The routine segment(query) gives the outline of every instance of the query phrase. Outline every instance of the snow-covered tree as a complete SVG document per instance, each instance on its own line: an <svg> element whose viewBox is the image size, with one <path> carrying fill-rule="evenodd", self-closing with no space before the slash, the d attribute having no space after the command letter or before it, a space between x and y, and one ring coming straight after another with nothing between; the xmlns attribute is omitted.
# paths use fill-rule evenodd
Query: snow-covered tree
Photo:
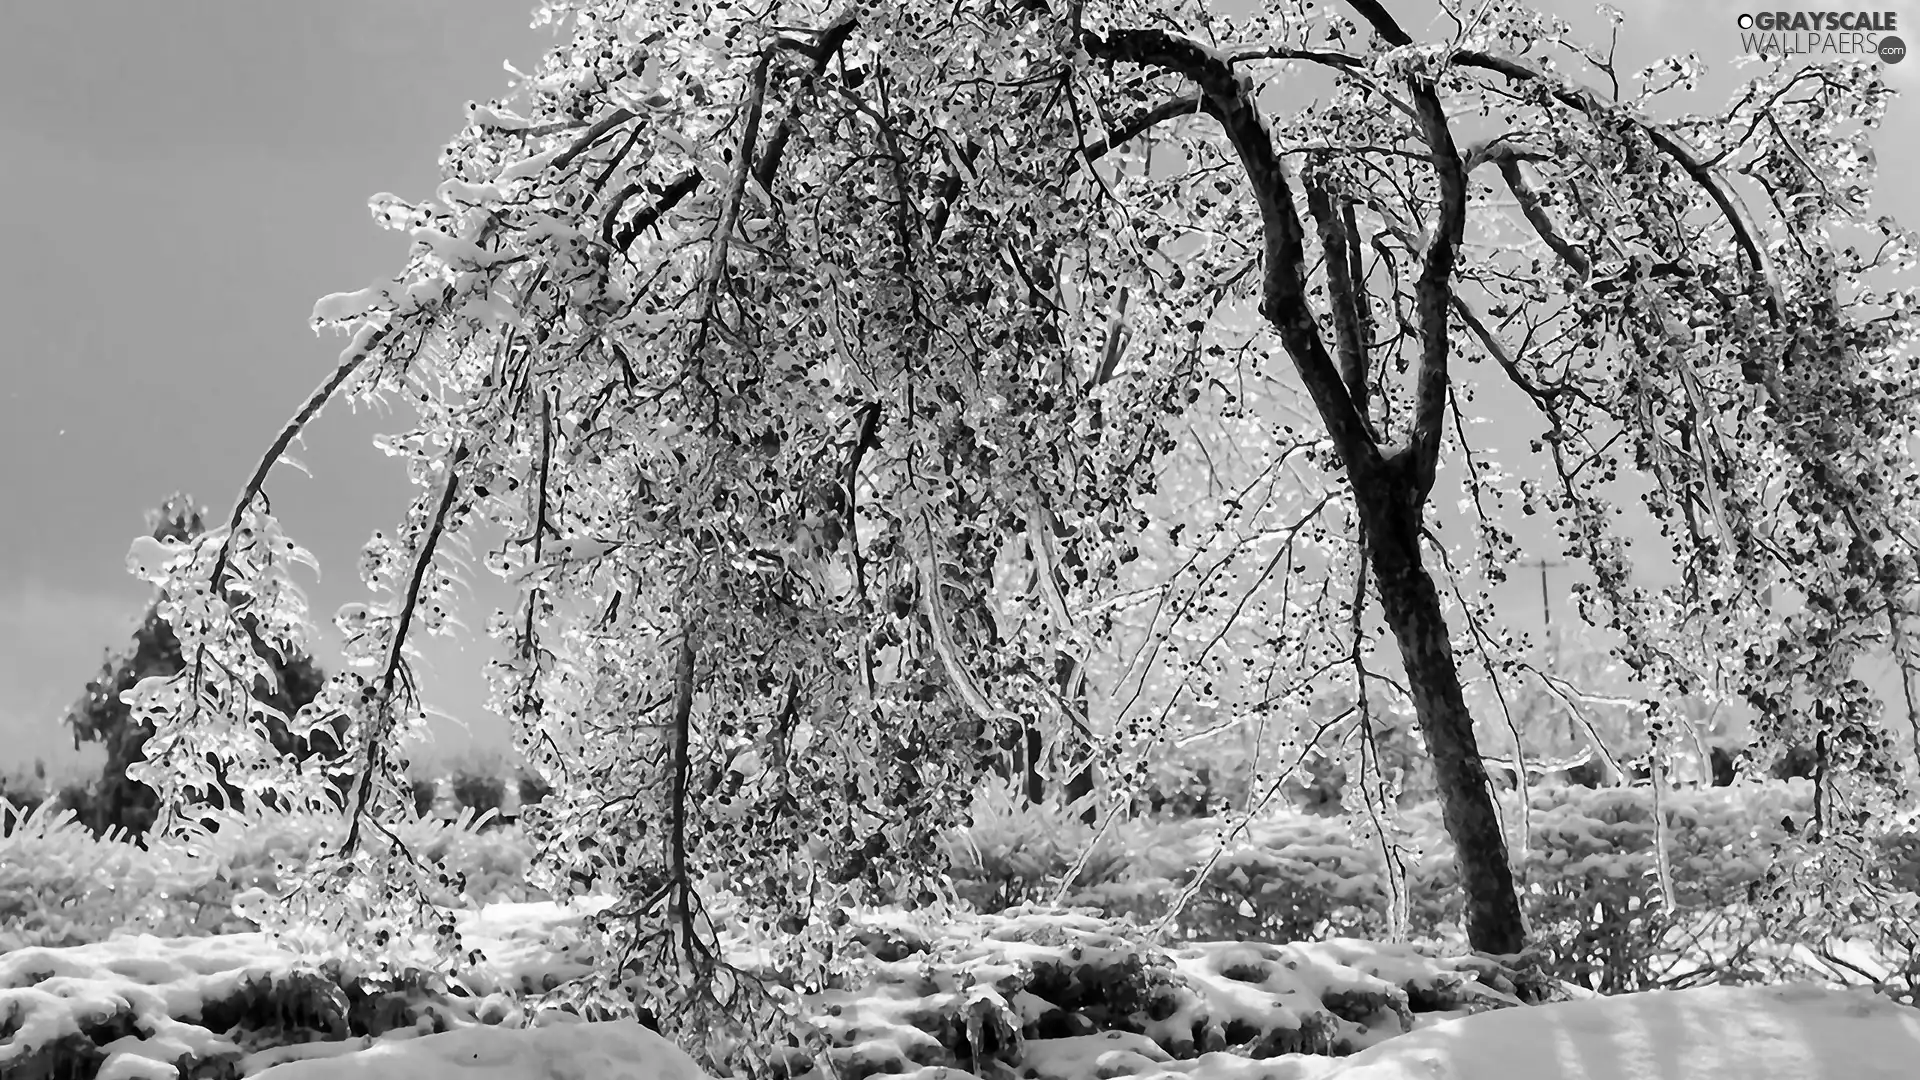
<svg viewBox="0 0 1920 1080"><path fill-rule="evenodd" d="M351 819L341 914L417 884L380 830L409 805L398 738L423 720L407 661L410 636L449 632L464 548L519 587L519 606L492 615L494 701L557 793L526 815L557 888L611 888L623 903L606 916L609 973L695 971L733 988L710 954L700 883L719 871L766 920L795 931L779 955L796 970L829 938L834 904L874 895L941 898L934 836L962 817L984 756L1013 728L1039 724L1071 773L1126 788L1131 754L1181 710L1294 726L1335 678L1361 724L1385 697L1412 708L1460 857L1472 943L1505 954L1525 937L1462 676L1514 678L1524 644L1486 594L1519 557L1525 518L1590 571L1579 614L1612 634L1649 700L1706 689L1745 696L1764 736L1813 740L1828 765L1811 855L1845 850L1903 778L1892 734L1855 664L1875 649L1911 665L1915 604L1913 293L1888 289L1881 269L1911 262L1912 236L1868 211L1869 137L1890 92L1864 64L1763 72L1710 116L1670 115L1696 71L1689 59L1624 76L1555 20L1498 0L1418 40L1375 0L1273 6L1232 20L1198 2L548 3L563 39L504 101L471 108L430 198L375 197L374 216L414 242L397 278L320 302L314 321L352 334L340 362L270 449L226 526L199 543L135 545L194 664L136 692L157 727L148 776L203 783L202 754ZM262 490L276 458L327 401L384 397L409 401L420 422L388 443L422 489L398 529L369 543L361 570L380 598L339 613L349 662L300 721L350 717L354 790L335 807L322 781L257 754L231 681L263 665L223 590L236 590L272 649L300 648L308 628L289 566L304 556L268 513ZM1626 545L1635 528L1657 535L1682 572L1669 586L1636 578ZM1386 811L1391 785L1363 760L1353 798Z"/></svg>

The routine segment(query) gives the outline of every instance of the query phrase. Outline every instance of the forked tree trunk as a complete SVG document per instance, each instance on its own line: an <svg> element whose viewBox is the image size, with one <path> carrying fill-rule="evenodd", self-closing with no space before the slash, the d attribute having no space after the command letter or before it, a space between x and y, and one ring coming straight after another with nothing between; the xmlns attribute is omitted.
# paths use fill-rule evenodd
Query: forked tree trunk
<svg viewBox="0 0 1920 1080"><path fill-rule="evenodd" d="M1328 189L1306 186L1307 205L1329 255L1326 294L1333 303L1336 358L1324 340L1307 278L1306 235L1289 172L1251 88L1230 57L1187 37L1154 27L1082 33L1082 46L1093 56L1183 74L1199 86L1205 108L1233 144L1261 213L1264 247L1261 313L1274 328L1329 432L1355 493L1371 569L1393 634L1401 650L1415 710L1435 766L1445 823L1453 838L1467 900L1467 931L1474 949L1511 954L1524 947L1524 928L1497 816L1454 661L1437 590L1421 559L1422 508L1436 477L1448 404L1449 316L1454 262L1462 240L1467 206L1467 173L1434 83L1409 78L1406 88L1438 179L1438 213L1426 240L1416 292L1420 329L1420 357L1407 442L1391 450L1368 416L1371 336L1363 266L1351 255L1363 241L1350 231ZM1378 0L1348 1L1390 46L1412 46L1413 40Z"/></svg>
<svg viewBox="0 0 1920 1080"><path fill-rule="evenodd" d="M1473 719L1465 701L1437 589L1421 558L1419 516L1410 489L1394 483L1390 488L1361 494L1360 503L1369 542L1369 561L1389 627L1399 647L1417 719L1434 766L1445 827L1456 844L1456 861L1466 899L1466 928L1472 948L1485 953L1513 954L1524 948L1525 933L1500 822L1476 740Z"/></svg>

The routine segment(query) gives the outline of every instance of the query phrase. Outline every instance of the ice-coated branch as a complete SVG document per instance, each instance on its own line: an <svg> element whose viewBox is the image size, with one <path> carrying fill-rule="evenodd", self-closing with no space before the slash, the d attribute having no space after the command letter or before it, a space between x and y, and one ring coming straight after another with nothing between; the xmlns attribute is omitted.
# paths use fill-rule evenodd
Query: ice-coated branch
<svg viewBox="0 0 1920 1080"><path fill-rule="evenodd" d="M209 581L209 592L219 597L229 562L233 543L245 514L263 488L268 475L306 425L358 369L396 330L393 322L375 327L363 327L332 373L320 384L284 426L250 477L235 505Z"/></svg>
<svg viewBox="0 0 1920 1080"><path fill-rule="evenodd" d="M813 63L810 79L815 79L824 74L841 48L857 26L857 19L850 11L822 29L813 44L803 46L796 43L782 42L811 56ZM764 191L771 192L795 123L795 112L790 110L783 117L768 141L754 169L754 178Z"/></svg>
<svg viewBox="0 0 1920 1080"><path fill-rule="evenodd" d="M1539 196L1521 171L1519 158L1512 155L1498 155L1493 157L1506 185L1517 201L1524 215L1541 239L1584 280L1590 275L1591 263L1585 254L1576 248L1559 233Z"/></svg>
<svg viewBox="0 0 1920 1080"><path fill-rule="evenodd" d="M384 744L389 732L393 693L401 672L403 651L425 577L431 566L459 487L459 468L469 454L466 445L460 442L445 461L447 479L435 512L417 555L388 648L380 684L371 707L371 723L363 738L362 767L354 785L347 833L341 855L350 855L358 847L361 825L372 796L378 767L384 759Z"/></svg>
<svg viewBox="0 0 1920 1080"><path fill-rule="evenodd" d="M1254 102L1249 82L1234 72L1228 54L1190 38L1158 29L1114 29L1104 37L1090 31L1082 34L1082 47L1095 58L1159 69L1185 76L1198 85L1239 156L1257 200L1263 224L1265 262L1260 312L1276 329L1349 471L1358 483L1372 477L1381 465L1379 450L1323 342L1307 297L1303 225L1292 199L1291 186L1272 134Z"/></svg>
<svg viewBox="0 0 1920 1080"><path fill-rule="evenodd" d="M697 646L692 625L682 625L674 672L673 711L671 720L672 754L672 799L669 854L672 886L682 890L691 889L687 836L689 782L691 765L691 717L695 686L695 663L697 656ZM675 914L685 916L684 905L675 904Z"/></svg>
<svg viewBox="0 0 1920 1080"><path fill-rule="evenodd" d="M658 192L658 197L652 204L640 210L623 226L618 226L617 217L627 201L649 188L648 184L638 181L628 184L615 194L602 218L601 239L614 250L625 253L642 233L696 190L702 182L702 173L688 168Z"/></svg>
<svg viewBox="0 0 1920 1080"><path fill-rule="evenodd" d="M623 107L614 109L594 124L552 162L554 168L565 169L578 157L590 149L616 127L634 118L635 113Z"/></svg>
<svg viewBox="0 0 1920 1080"><path fill-rule="evenodd" d="M701 289L700 313L691 352L697 357L705 345L721 280L724 276L731 244L752 167L764 105L769 73L774 50L770 48L762 52L751 76L747 101L734 161L735 171L713 232Z"/></svg>

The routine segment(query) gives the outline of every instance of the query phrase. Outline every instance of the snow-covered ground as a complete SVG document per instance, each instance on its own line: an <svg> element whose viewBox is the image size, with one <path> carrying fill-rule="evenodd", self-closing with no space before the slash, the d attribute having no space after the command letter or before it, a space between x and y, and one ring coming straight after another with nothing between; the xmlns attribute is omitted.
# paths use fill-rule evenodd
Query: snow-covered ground
<svg viewBox="0 0 1920 1080"><path fill-rule="evenodd" d="M1800 985L1768 987L1710 987L1573 1001L1478 1015L1433 1026L1373 1047L1323 1075L1334 1080L1912 1080L1920 1075L1920 1012L1865 991Z"/></svg>
<svg viewBox="0 0 1920 1080"><path fill-rule="evenodd" d="M1191 1061L1170 1061L1151 1039L1117 1033L1058 1040L1025 1063L1038 1077L1137 1077L1141 1080L1562 1080L1907 1080L1920 1075L1920 1012L1863 992L1791 986L1752 988L1714 987L1565 1002L1459 1018L1386 1040L1350 1059L1295 1055L1259 1061L1217 1052ZM281 1065L259 1074L262 1080L514 1080L701 1080L699 1067L670 1043L633 1023L597 1023L511 1031L483 1028L426 1036L345 1055ZM905 1074L919 1080L959 1080L970 1075L954 1068L923 1068Z"/></svg>
<svg viewBox="0 0 1920 1080"><path fill-rule="evenodd" d="M1282 945L1220 941L1150 949L1092 913L1022 909L923 928L899 912L864 912L858 924L871 952L860 983L807 998L808 1017L832 1044L817 1056L785 1050L780 1073L789 1080L1114 1080L1870 1080L1920 1077L1920 1012L1868 993L1811 987L1715 988L1534 1004L1543 986L1486 959L1348 939ZM580 911L549 903L493 904L462 919L463 938L484 955L447 995L361 985L335 962L256 933L170 939L136 934L68 948L22 948L0 956L0 1077L13 1080L74 1076L121 1080L256 1075L278 1080L508 1080L702 1080L695 1060L636 1023L586 1023L553 1009L528 1018L516 998L582 972Z"/></svg>
<svg viewBox="0 0 1920 1080"><path fill-rule="evenodd" d="M387 1043L344 1055L310 1058L277 1065L255 1075L272 1080L593 1080L707 1080L707 1074L679 1047L635 1022L606 1022L586 1024L564 1024L520 1030L474 1028Z"/></svg>

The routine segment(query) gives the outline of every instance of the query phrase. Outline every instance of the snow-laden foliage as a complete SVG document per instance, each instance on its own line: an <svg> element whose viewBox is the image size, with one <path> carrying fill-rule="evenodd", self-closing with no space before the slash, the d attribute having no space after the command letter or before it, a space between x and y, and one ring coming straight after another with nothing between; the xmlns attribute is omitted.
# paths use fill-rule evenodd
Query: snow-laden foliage
<svg viewBox="0 0 1920 1080"><path fill-rule="evenodd" d="M47 802L29 810L0 800L0 953L28 946L62 946L102 940L115 933L149 933L164 936L187 936L252 929L266 912L258 900L302 879L310 863L338 847L345 829L339 818L262 814L243 827L195 836L191 842L159 837L137 838L112 829L98 836L69 809ZM435 897L448 909L541 896L525 882L530 852L518 834L481 831L473 813L452 820L408 823L395 830L410 852L446 873L447 882Z"/></svg>
<svg viewBox="0 0 1920 1080"><path fill-rule="evenodd" d="M1515 865L1533 948L1545 972L1607 994L1707 983L1863 978L1911 1000L1920 988L1920 944L1912 899L1896 902L1876 918L1862 911L1838 927L1814 917L1783 926L1766 918L1763 888L1815 808L1811 783L1794 781L1668 792L1658 803L1648 789L1539 786L1530 792L1529 839ZM951 871L960 895L986 911L1032 902L1083 905L1148 926L1169 922L1168 937L1178 940L1312 941L1330 937L1380 938L1388 933L1394 882L1382 853L1341 820L1296 813L1279 813L1242 830L1232 818L1130 821L1097 835L1053 803L1023 807L987 797L970 828L949 838ZM1422 941L1458 939L1462 900L1451 844L1430 802L1403 812L1411 851L1405 870L1406 916ZM1881 858L1898 893L1912 894L1920 883L1920 853L1910 812L1881 838ZM1658 841L1669 868L1673 902L1666 903L1656 879ZM1503 815L1517 827L1523 816L1517 792L1502 800Z"/></svg>
<svg viewBox="0 0 1920 1080"><path fill-rule="evenodd" d="M351 333L340 363L274 443L226 527L190 544L136 543L134 568L158 585L190 666L131 693L156 730L144 776L177 800L225 773L348 820L344 846L288 896L350 930L416 914L433 877L388 830L410 814L403 741L423 723L407 639L454 630L460 577L472 563L518 584L518 605L476 621L502 646L492 697L557 793L527 815L548 885L614 889L601 975L652 1002L725 999L746 986L713 957L700 883L721 874L774 926L796 966L830 967L835 904L882 896L941 901L935 839L963 816L984 752L1022 724L1044 729L1071 784L1094 759L1123 802L1133 756L1183 713L1254 726L1282 769L1337 724L1360 750L1348 798L1384 849L1405 923L1403 835L1373 736L1383 701L1411 707L1435 764L1476 944L1506 950L1521 924L1461 682L1513 679L1528 656L1487 600L1531 515L1595 575L1579 604L1644 682L1655 769L1672 736L1656 704L1675 692L1744 699L1764 736L1816 745L1818 797L1780 898L1863 898L1870 833L1903 766L1857 663L1877 649L1910 666L1915 602L1913 292L1888 289L1883 270L1911 263L1911 236L1869 210L1870 136L1890 93L1867 64L1763 72L1720 112L1663 121L1696 72L1690 60L1624 77L1555 22L1504 0L1420 43L1372 0L1342 11L1285 2L1232 21L1197 3L549 3L561 41L505 100L471 108L430 198L376 197L375 218L414 241L399 276L316 305L315 324ZM398 527L368 543L360 570L377 596L336 616L349 664L292 726L348 721L350 795L270 752L249 686L266 666L239 617L283 656L304 646L305 612L288 573L305 554L277 528L263 490L271 465L325 402L401 397L420 421L384 444L422 489ZM1532 454L1482 444L1466 417L1509 401L1539 432ZM1625 534L1657 525L1682 573L1659 588L1633 575ZM1443 458L1460 465L1463 513L1425 517ZM1351 705L1322 720L1331 681ZM1405 678L1377 653L1391 631Z"/></svg>

